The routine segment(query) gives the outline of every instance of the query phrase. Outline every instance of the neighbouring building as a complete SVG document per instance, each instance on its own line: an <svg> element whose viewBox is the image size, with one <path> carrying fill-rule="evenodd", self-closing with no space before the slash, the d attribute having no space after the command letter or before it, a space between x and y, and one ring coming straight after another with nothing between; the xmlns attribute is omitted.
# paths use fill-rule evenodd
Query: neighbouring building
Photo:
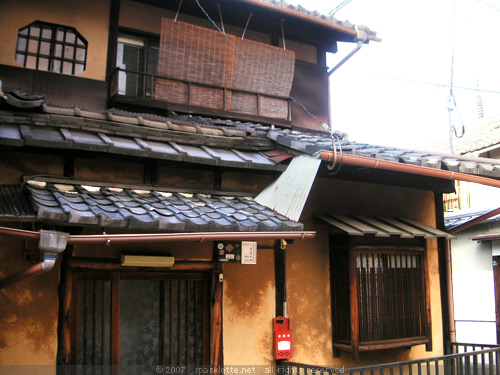
<svg viewBox="0 0 500 375"><path fill-rule="evenodd" d="M497 184L500 173L485 160L468 161L348 141L345 133L325 131L329 116L327 52L335 52L338 42L369 43L379 40L371 30L306 12L282 3L256 0L182 1L131 0L23 1L4 0L0 4L0 30L4 39L0 53L0 310L0 365L45 365L50 374L59 365L131 366L236 365L274 366L282 358L313 365L352 367L442 355L449 331L444 252L443 194L455 191L452 179L484 178L484 183ZM273 318L288 317L293 345L282 344L277 356L273 350Z"/></svg>
<svg viewBox="0 0 500 375"><path fill-rule="evenodd" d="M500 302L500 276L499 272L500 252L500 224L497 210L500 206L500 191L496 188L457 181L456 193L445 195L446 221L446 229L455 231L456 239L451 240L455 326L457 340L463 342L478 342L492 344L500 344L500 320L499 316ZM454 147L457 153L471 157L497 159L491 167L491 171L499 170L500 164L500 118L495 116L478 120L468 126L463 137L454 140Z"/></svg>

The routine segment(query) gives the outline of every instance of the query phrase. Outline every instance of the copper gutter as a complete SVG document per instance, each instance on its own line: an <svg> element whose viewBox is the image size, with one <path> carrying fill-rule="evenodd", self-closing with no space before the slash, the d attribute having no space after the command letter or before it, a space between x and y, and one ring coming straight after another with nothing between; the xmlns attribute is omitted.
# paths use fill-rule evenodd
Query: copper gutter
<svg viewBox="0 0 500 375"><path fill-rule="evenodd" d="M341 159L342 164L386 170L419 175L444 179L464 181L481 184L487 186L500 187L500 181L494 179L462 173L407 164L404 164L397 162L371 158L361 156L346 154L344 153L340 158L331 151L321 151L316 154L322 161L332 162L338 159Z"/></svg>
<svg viewBox="0 0 500 375"><path fill-rule="evenodd" d="M230 241L253 240L280 239L293 239L298 240L315 238L316 232L313 231L289 231L285 232L207 232L185 233L159 233L137 234L113 234L91 235L69 235L67 242L69 244L101 244L122 243L138 243L161 242L196 242L226 240ZM40 233L38 232L17 229L5 227L0 227L0 234L3 234L23 239L36 240L40 237Z"/></svg>
<svg viewBox="0 0 500 375"><path fill-rule="evenodd" d="M295 10L271 3L266 1L258 0L240 0L240 2L246 3L255 6L268 9L269 10L273 10L284 15L296 18L301 19L308 22L317 24L324 27L344 33L356 37L357 33L354 29L335 23ZM379 42L383 39L377 37L373 35L368 35L366 39Z"/></svg>

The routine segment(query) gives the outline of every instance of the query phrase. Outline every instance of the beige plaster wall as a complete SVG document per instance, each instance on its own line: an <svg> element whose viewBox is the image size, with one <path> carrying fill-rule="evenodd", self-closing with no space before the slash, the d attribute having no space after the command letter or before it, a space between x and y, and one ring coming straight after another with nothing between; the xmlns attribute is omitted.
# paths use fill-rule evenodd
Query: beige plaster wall
<svg viewBox="0 0 500 375"><path fill-rule="evenodd" d="M19 66L15 59L18 30L37 20L76 28L79 33L88 41L87 60L86 70L78 77L100 80L105 80L105 76L109 22L109 1L93 0L70 1L56 0L47 0L42 2L35 0L25 0L21 2L14 0L1 0L0 5L0 33L2 37L2 47L0 51L0 64Z"/></svg>

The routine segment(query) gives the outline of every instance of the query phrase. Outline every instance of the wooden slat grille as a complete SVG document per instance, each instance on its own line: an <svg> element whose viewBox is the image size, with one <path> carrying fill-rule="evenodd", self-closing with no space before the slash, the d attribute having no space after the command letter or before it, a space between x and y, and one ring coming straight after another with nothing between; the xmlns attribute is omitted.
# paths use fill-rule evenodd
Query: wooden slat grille
<svg viewBox="0 0 500 375"><path fill-rule="evenodd" d="M77 339L72 342L77 343L73 349L77 354L76 365L112 365L112 358L120 358L121 363L141 365L147 362L162 365L203 365L207 350L206 339L208 304L206 294L208 280L204 277L184 277L169 279L143 280L148 283L148 292L156 289L157 293L148 293L147 298L156 300L148 306L134 300L125 301L124 299L141 292L141 279L136 280L128 274L126 280L111 281L109 275L106 280L92 280L95 275L80 274L72 297L77 298L75 318ZM126 359L121 358L126 350L134 346L133 342L122 342L113 349L112 342L120 342L120 332L127 329L127 325L136 325L132 329L132 334L128 331L127 338L138 332L143 335L139 322L145 326L149 323L143 320L152 314L157 317L154 329L144 328L144 336L140 338L152 343L156 342L154 358L137 356L133 357L127 352ZM121 300L117 303L112 300L112 286L115 282L121 284ZM112 319L117 319L119 323L118 333L111 329ZM126 308L132 308L136 313L119 311ZM121 355L112 352L121 346ZM150 334L158 336L152 339ZM135 289L131 295L130 288Z"/></svg>
<svg viewBox="0 0 500 375"><path fill-rule="evenodd" d="M418 337L426 336L425 313L425 298L423 264L423 253L388 254L378 253L357 253L356 258L356 267L358 286L359 327L360 343L387 340Z"/></svg>

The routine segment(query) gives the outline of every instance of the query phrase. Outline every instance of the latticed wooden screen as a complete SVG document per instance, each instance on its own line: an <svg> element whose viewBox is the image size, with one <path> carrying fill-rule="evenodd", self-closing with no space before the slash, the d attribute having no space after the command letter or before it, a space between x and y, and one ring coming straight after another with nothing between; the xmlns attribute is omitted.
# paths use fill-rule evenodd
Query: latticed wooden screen
<svg viewBox="0 0 500 375"><path fill-rule="evenodd" d="M231 35L225 36L217 31L165 18L162 22L158 68L158 76L167 78L157 78L155 99L181 104L284 119L288 117L288 103L286 99L290 92L293 80L295 60L294 52L248 40L242 40Z"/></svg>
<svg viewBox="0 0 500 375"><path fill-rule="evenodd" d="M139 277L133 274L123 274L114 279L107 273L78 273L75 277L73 288L73 329L72 338L73 364L98 366L113 365L161 365L170 366L206 364L208 329L208 291L207 276L198 274L182 275L156 275L146 279L143 274Z"/></svg>
<svg viewBox="0 0 500 375"><path fill-rule="evenodd" d="M423 253L396 253L392 254L363 252L356 254L356 268L358 285L359 332L360 342L367 342L398 339L405 338L422 337L426 335L425 313L425 299L423 261Z"/></svg>
<svg viewBox="0 0 500 375"><path fill-rule="evenodd" d="M429 342L429 312L427 308L427 292L425 264L425 247L415 246L396 246L397 242L391 245L356 245L345 236L335 236L331 251L332 312L333 320L333 340L336 348L354 350L373 350L388 345L400 344L410 346Z"/></svg>

